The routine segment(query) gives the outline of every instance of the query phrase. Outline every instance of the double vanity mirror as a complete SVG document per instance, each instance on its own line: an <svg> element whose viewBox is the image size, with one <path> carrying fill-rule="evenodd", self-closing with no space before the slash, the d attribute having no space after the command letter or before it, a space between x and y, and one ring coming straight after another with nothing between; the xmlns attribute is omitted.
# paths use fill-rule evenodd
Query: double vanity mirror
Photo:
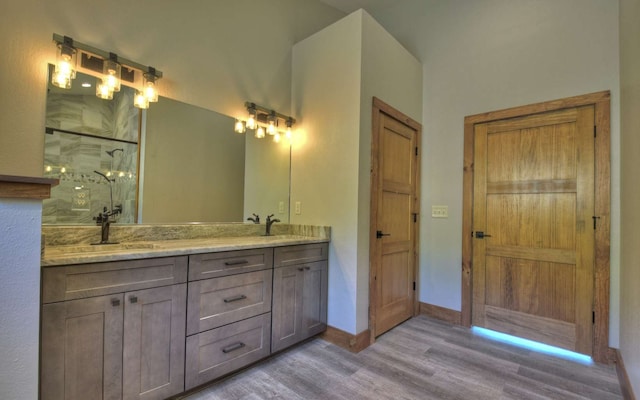
<svg viewBox="0 0 640 400"><path fill-rule="evenodd" d="M94 218L105 209L123 208L116 218L116 223L143 223L147 224L186 223L245 222L254 212L263 218L272 213L284 223L289 221L290 145L283 143L275 143L268 138L258 140L251 134L238 134L233 131L234 119L216 112L162 97L143 112L133 106L134 89L124 86L110 101L95 97L96 77L78 73L71 90L60 89L49 84L47 95L44 177L59 178L60 184L52 188L51 198L43 203L43 224L96 224Z"/></svg>

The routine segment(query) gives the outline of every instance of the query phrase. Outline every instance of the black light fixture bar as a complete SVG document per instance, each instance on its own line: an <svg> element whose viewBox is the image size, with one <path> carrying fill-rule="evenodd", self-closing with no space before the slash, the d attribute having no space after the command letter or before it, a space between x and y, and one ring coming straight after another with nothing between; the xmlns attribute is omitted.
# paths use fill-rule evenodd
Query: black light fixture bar
<svg viewBox="0 0 640 400"><path fill-rule="evenodd" d="M257 111L256 120L259 120L261 122L266 122L269 115L274 115L279 119L286 121L290 121L291 125L295 124L296 120L293 117L276 112L276 111L263 106L258 105L252 102L245 102L245 106L247 110L253 109Z"/></svg>
<svg viewBox="0 0 640 400"><path fill-rule="evenodd" d="M141 71L145 74L152 74L157 78L162 78L163 74L162 71L141 64L119 56L117 56L118 63L126 67L132 68ZM111 53L97 48L71 39L72 41L72 47L85 53L91 54L100 57L105 60L111 59ZM69 37L53 33L53 40L58 43L69 43ZM93 68L87 67L88 68L93 70Z"/></svg>

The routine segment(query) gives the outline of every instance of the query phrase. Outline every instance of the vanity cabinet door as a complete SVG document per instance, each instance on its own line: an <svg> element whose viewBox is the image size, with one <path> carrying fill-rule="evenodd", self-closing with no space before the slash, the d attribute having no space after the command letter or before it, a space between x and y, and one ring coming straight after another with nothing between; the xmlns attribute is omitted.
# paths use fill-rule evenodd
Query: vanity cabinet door
<svg viewBox="0 0 640 400"><path fill-rule="evenodd" d="M317 262L278 268L274 269L272 321L272 353L281 350L326 330L327 314L327 286L328 282L327 261Z"/></svg>
<svg viewBox="0 0 640 400"><path fill-rule="evenodd" d="M275 352L290 346L301 340L302 318L301 314L302 310L302 303L303 275L304 269L300 266L292 266L288 267L274 268L273 289L272 324L272 336L271 351Z"/></svg>
<svg viewBox="0 0 640 400"><path fill-rule="evenodd" d="M326 330L327 322L328 270L328 265L327 260L304 265L303 281L302 288L303 297L302 304L302 319L301 330L302 340L320 333Z"/></svg>
<svg viewBox="0 0 640 400"><path fill-rule="evenodd" d="M123 400L138 399L142 400L163 399L184 391L185 324L186 316L186 284L181 284L125 293L123 364Z"/></svg>
<svg viewBox="0 0 640 400"><path fill-rule="evenodd" d="M41 392L41 400L84 400L88 399L105 400L122 399L122 387L121 383L122 371L123 294L118 294L56 303L46 304L42 307Z"/></svg>

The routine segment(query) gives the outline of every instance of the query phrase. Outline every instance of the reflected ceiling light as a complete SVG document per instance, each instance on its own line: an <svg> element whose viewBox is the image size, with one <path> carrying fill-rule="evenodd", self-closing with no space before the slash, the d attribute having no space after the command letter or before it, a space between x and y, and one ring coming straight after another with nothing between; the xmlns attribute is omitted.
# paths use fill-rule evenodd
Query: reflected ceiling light
<svg viewBox="0 0 640 400"><path fill-rule="evenodd" d="M61 42L57 43L58 50L56 58L56 63L55 65L51 83L55 86L65 89L71 88L71 83L72 79L75 79L76 73L76 56L77 52L73 45L73 41L70 37L64 36Z"/></svg>
<svg viewBox="0 0 640 400"><path fill-rule="evenodd" d="M81 85L82 87L87 88L91 87L92 86L91 83L87 82L83 82Z"/></svg>
<svg viewBox="0 0 640 400"><path fill-rule="evenodd" d="M251 102L245 102L245 107L248 113L248 119L244 121L240 119L236 119L234 127L234 132L243 133L248 129L255 130L255 138L263 138L268 134L274 136L274 142L280 142L283 133L287 139L291 139L292 133L292 127L296 121L293 117L282 114L275 111ZM281 126L287 126L283 132L277 129Z"/></svg>
<svg viewBox="0 0 640 400"><path fill-rule="evenodd" d="M115 54L75 41L71 38L53 33L53 39L58 49L57 60L52 77L51 83L55 86L68 89L76 75L77 68L99 78L96 87L96 95L103 99L113 99L113 92L118 92L123 84L137 89L146 99L134 97L134 105L139 108L149 108L149 102L158 102L157 80L163 77L162 72L155 69L121 57Z"/></svg>

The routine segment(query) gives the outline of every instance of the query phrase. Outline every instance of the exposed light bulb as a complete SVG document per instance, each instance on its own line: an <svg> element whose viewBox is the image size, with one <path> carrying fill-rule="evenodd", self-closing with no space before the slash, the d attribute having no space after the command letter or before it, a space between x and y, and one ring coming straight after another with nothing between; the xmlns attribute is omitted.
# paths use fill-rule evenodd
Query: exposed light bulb
<svg viewBox="0 0 640 400"><path fill-rule="evenodd" d="M66 169L65 167L61 167L60 172L60 173L64 173L62 174L66 173Z"/></svg>
<svg viewBox="0 0 640 400"><path fill-rule="evenodd" d="M274 141L275 143L279 143L281 140L281 136L279 132L276 132L274 136Z"/></svg>
<svg viewBox="0 0 640 400"><path fill-rule="evenodd" d="M267 133L270 135L274 135L276 132L276 127L274 121L269 121L269 123L267 127Z"/></svg>
<svg viewBox="0 0 640 400"><path fill-rule="evenodd" d="M51 83L55 86L66 89L71 88L71 81L76 77L76 57L77 51L72 46L73 41L69 38L65 38L65 42L57 45L59 50L57 56Z"/></svg>
<svg viewBox="0 0 640 400"><path fill-rule="evenodd" d="M119 92L121 87L121 65L116 61L112 59L104 60L103 65L103 84L107 85L114 92ZM117 55L113 57L117 59Z"/></svg>
<svg viewBox="0 0 640 400"><path fill-rule="evenodd" d="M125 175L125 173L121 171L120 173L119 171L118 177L124 177Z"/></svg>
<svg viewBox="0 0 640 400"><path fill-rule="evenodd" d="M109 100L113 99L113 90L107 85L103 82L96 84L96 96L102 99Z"/></svg>
<svg viewBox="0 0 640 400"><path fill-rule="evenodd" d="M292 130L291 126L288 126L285 132L285 137L289 140L291 140L292 136Z"/></svg>
<svg viewBox="0 0 640 400"><path fill-rule="evenodd" d="M238 133L245 133L246 131L246 126L244 121L237 119L236 120L234 130Z"/></svg>
<svg viewBox="0 0 640 400"><path fill-rule="evenodd" d="M151 73L145 73L143 76L144 94L147 98L149 102L158 102L158 93L155 82L157 77Z"/></svg>
<svg viewBox="0 0 640 400"><path fill-rule="evenodd" d="M257 138L264 138L265 136L265 129L261 126L259 126L256 131L255 136Z"/></svg>
<svg viewBox="0 0 640 400"><path fill-rule="evenodd" d="M256 124L257 126L255 114L250 112L249 116L246 122L246 128L251 130L256 129Z"/></svg>
<svg viewBox="0 0 640 400"><path fill-rule="evenodd" d="M149 107L149 100L145 93L141 91L136 91L136 93L134 97L134 106L140 109L148 109Z"/></svg>
<svg viewBox="0 0 640 400"><path fill-rule="evenodd" d="M45 170L46 172L50 172L52 171L52 167L50 166L46 166Z"/></svg>

